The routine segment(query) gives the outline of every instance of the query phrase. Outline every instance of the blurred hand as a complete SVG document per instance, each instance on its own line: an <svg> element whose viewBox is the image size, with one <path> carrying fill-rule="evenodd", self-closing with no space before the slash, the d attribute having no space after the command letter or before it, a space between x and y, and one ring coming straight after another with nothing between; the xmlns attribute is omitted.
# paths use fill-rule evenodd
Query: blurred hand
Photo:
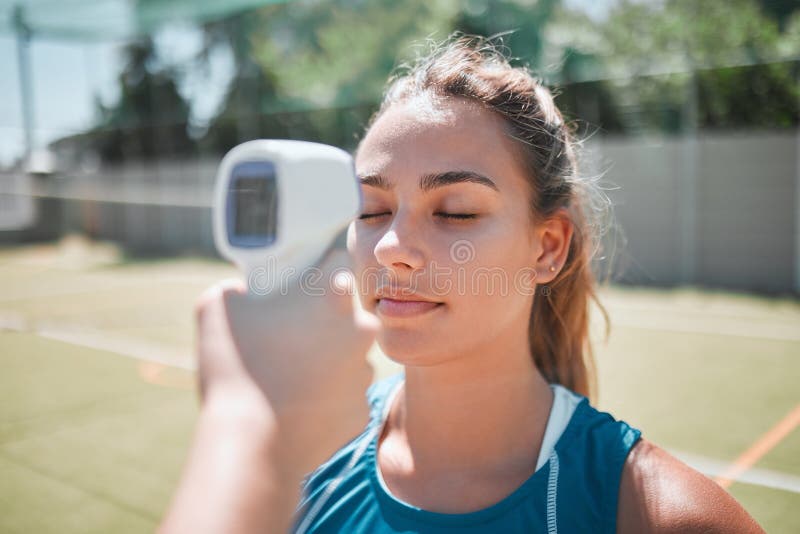
<svg viewBox="0 0 800 534"><path fill-rule="evenodd" d="M309 287L295 283L286 295L276 294L268 298L250 297L241 281L221 282L205 292L197 304L197 338L198 374L202 407L194 438L180 483L158 533L207 533L284 532L289 528L302 477L365 428L369 411L364 394L373 376L365 357L377 331L379 320L358 307L348 266L348 255L335 250L321 265L318 279Z"/></svg>
<svg viewBox="0 0 800 534"><path fill-rule="evenodd" d="M277 293L267 298L249 296L241 281L226 281L212 287L203 294L197 305L197 346L200 393L203 409L245 418L270 427L279 445L281 462L288 462L287 468L309 472L362 430L367 422L368 408L364 394L374 374L366 359L367 352L373 342L379 323L377 319L360 308L355 297L347 252L334 250L319 267L321 277L312 284L312 291L295 281L285 296Z"/></svg>

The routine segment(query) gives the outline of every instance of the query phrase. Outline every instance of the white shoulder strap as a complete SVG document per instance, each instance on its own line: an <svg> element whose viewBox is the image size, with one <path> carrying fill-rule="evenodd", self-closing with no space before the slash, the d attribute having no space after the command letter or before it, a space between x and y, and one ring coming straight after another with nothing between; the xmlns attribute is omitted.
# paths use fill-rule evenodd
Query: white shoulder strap
<svg viewBox="0 0 800 534"><path fill-rule="evenodd" d="M564 431L582 397L576 394L570 390L559 384L549 384L554 394L554 400L548 420L542 445L537 461L536 470L540 469L547 461L557 442Z"/></svg>

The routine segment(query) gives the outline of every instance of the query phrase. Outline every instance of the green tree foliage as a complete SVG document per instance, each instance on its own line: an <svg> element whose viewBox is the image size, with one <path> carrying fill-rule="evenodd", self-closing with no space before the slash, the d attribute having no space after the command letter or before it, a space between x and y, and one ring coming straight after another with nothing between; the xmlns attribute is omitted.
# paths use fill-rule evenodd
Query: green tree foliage
<svg viewBox="0 0 800 534"><path fill-rule="evenodd" d="M247 13L206 24L204 28L206 39L205 49L201 53L201 58L207 54L208 50L216 46L227 46L231 51L235 63L234 70L222 108L214 119L200 143L202 149L220 153L226 151L241 141L260 137L269 138L290 137L289 132L278 123L274 121L265 120L264 111L278 99L278 76L270 66L259 63L254 53L253 44L256 35L261 32L260 17ZM263 9L262 14L276 12L274 5Z"/></svg>
<svg viewBox="0 0 800 534"><path fill-rule="evenodd" d="M202 135L187 136L189 107L176 89L177 73L170 67L155 67L158 52L148 38L128 46L127 63L120 77L120 101L100 113L100 125L88 135L106 160L184 154L194 150L220 154L241 141L258 137L301 138L352 148L378 104L387 78L399 63L427 50L427 40L441 40L455 30L484 35L502 34L516 64L526 65L554 87L559 105L586 130L636 134L641 131L678 132L695 128L796 127L798 123L800 36L800 11L795 3L767 0L666 0L649 2L620 0L603 13L568 8L559 0L331 0L304 0L270 5L202 23L206 42L197 64L217 45L230 49L236 66L224 102Z"/></svg>
<svg viewBox="0 0 800 534"><path fill-rule="evenodd" d="M518 1L512 0L472 0L460 11L455 22L455 29L467 33L487 36L508 33L503 36L505 44L517 59L535 71L543 70L543 55L545 44L544 32L553 17L555 10L561 4L559 0Z"/></svg>
<svg viewBox="0 0 800 534"><path fill-rule="evenodd" d="M379 1L339 1L330 2L297 2L261 10L247 17L251 26L245 46L237 51L237 56L244 51L257 69L250 76L266 76L275 83L270 92L257 99L242 99L237 94L249 83L246 77L237 77L233 82L219 125L231 116L240 117L249 113L259 114L260 119L254 129L262 137L299 137L350 147L354 146L358 134L376 108L386 79L396 65L399 53L409 50L414 42L433 35L443 38L452 28L451 20L457 12L454 2L436 2L413 0L407 2ZM227 146L248 137L227 135L222 144Z"/></svg>
<svg viewBox="0 0 800 534"><path fill-rule="evenodd" d="M779 22L764 12L759 2L752 0L668 0L662 3L646 3L623 0L601 21L592 21L578 13L562 12L554 24L561 32L561 38L586 55L594 57L607 81L603 83L614 96L617 106L618 127L623 131L646 129L673 132L691 128L784 127L797 125L800 94L798 78L800 11L784 11L780 17L786 29L781 33ZM604 127L613 126L613 122L600 120Z"/></svg>
<svg viewBox="0 0 800 534"><path fill-rule="evenodd" d="M160 156L184 155L191 152L193 145L187 134L189 107L177 90L174 73L169 70L157 70L152 67L155 51L152 40L147 38L129 44L124 52L128 62L118 78L120 97L116 105L107 108L98 103L99 125L83 137L104 161L117 162L127 159L150 159Z"/></svg>

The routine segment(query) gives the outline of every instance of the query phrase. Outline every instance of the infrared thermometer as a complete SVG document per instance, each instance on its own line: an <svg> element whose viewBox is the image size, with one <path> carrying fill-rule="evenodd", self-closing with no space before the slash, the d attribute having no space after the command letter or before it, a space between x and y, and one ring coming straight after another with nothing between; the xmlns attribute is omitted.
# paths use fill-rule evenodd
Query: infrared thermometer
<svg viewBox="0 0 800 534"><path fill-rule="evenodd" d="M351 156L343 150L327 145L302 141L280 140L255 140L238 145L225 155L218 170L214 192L213 217L215 245L221 255L236 264L243 273L250 293L265 296L278 288L280 283L314 265L328 249L333 241L355 217L361 202L361 193Z"/></svg>

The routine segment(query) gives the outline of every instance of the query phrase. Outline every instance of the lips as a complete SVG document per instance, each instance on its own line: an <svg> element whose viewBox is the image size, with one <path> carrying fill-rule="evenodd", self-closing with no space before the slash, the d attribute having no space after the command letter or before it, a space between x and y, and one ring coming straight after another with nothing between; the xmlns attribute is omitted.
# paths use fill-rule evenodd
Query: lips
<svg viewBox="0 0 800 534"><path fill-rule="evenodd" d="M387 288L378 292L377 309L378 314L388 317L395 317L399 318L408 317L416 317L433 311L443 306L443 302L438 302L407 289L393 288Z"/></svg>

